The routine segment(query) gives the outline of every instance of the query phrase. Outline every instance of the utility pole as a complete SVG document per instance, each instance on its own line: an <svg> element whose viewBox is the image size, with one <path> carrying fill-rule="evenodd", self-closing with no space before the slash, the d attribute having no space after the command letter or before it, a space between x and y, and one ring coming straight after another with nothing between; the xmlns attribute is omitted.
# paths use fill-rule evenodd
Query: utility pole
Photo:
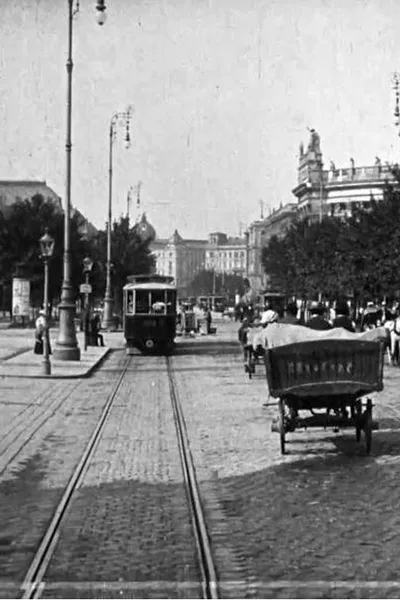
<svg viewBox="0 0 400 600"><path fill-rule="evenodd" d="M130 217L130 208L132 197L132 193L133 189L131 185L130 187L127 194L127 215L126 215L129 220Z"/></svg>

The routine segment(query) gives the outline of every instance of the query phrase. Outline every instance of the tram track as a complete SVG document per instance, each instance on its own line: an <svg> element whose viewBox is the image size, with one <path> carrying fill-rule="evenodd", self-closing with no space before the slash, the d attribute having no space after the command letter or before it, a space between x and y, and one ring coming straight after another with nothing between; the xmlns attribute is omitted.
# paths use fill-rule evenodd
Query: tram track
<svg viewBox="0 0 400 600"><path fill-rule="evenodd" d="M199 489L195 473L195 469L192 455L190 449L189 440L182 408L179 398L171 361L168 356L166 359L167 370L170 389L170 396L176 429L182 468L185 481L189 507L191 515L193 529L196 541L199 563L202 575L203 598L215 599L220 597L218 587L217 576L207 530L206 521L201 502Z"/></svg>
<svg viewBox="0 0 400 600"><path fill-rule="evenodd" d="M135 357L130 356L126 361L108 398L95 428L54 512L50 522L20 587L22 591L22 598L40 598L50 582L50 586L58 585L48 581L48 571L60 539L62 535L62 526L67 519L67 513L84 478L100 440L113 407L118 408L119 403L115 402L127 371ZM179 399L175 378L170 359L165 357L166 376L169 384L169 398L163 400L171 403L172 414L170 418L175 428L176 438L175 442L178 448L183 478L182 489L187 501L188 518L191 523L193 538L193 557L197 555L199 584L199 590L204 598L220 598L219 594L216 571L212 555L193 462L189 445L189 441L182 409Z"/></svg>
<svg viewBox="0 0 400 600"><path fill-rule="evenodd" d="M53 515L52 519L31 563L21 587L23 591L22 598L26 599L35 598L39 598L44 586L42 582L58 541L60 525L73 498L73 496L84 476L86 469L95 450L111 409L127 370L131 362L131 358L128 358L125 363L110 395L102 411L100 418L94 431L77 466L74 471Z"/></svg>

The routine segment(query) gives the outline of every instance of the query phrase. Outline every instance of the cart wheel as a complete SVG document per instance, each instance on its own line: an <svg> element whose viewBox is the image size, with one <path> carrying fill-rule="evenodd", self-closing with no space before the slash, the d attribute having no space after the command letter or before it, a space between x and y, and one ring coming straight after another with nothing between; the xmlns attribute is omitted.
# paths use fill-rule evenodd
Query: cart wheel
<svg viewBox="0 0 400 600"><path fill-rule="evenodd" d="M366 443L366 452L368 456L371 450L372 436L372 400L367 398L367 402L365 414L365 421L364 428Z"/></svg>
<svg viewBox="0 0 400 600"><path fill-rule="evenodd" d="M285 407L284 400L280 399L279 402L279 421L278 419L280 438L280 442L281 454L284 455L285 453L285 417L284 413L285 411Z"/></svg>
<svg viewBox="0 0 400 600"><path fill-rule="evenodd" d="M360 442L361 437L361 433L362 427L361 428L362 414L362 406L361 401L359 398L355 403L355 418L356 438L357 442Z"/></svg>

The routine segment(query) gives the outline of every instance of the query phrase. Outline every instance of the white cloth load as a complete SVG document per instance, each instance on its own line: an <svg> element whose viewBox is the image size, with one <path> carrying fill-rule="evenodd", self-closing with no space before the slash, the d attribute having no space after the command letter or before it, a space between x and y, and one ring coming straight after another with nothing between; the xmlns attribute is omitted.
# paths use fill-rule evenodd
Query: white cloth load
<svg viewBox="0 0 400 600"><path fill-rule="evenodd" d="M388 340L388 330L384 327L380 327L361 333L356 333L350 332L342 328L335 328L328 330L315 330L301 325L297 325L273 323L269 325L259 333L257 333L257 343L261 343L265 348L272 348L299 342L318 340L329 340L333 339L346 340L375 341L384 341ZM255 341L253 337L253 345Z"/></svg>

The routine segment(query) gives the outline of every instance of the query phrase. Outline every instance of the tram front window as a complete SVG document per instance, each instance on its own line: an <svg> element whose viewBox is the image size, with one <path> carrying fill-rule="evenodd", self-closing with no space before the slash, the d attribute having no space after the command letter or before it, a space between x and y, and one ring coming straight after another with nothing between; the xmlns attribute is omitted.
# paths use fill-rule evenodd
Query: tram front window
<svg viewBox="0 0 400 600"><path fill-rule="evenodd" d="M135 310L136 314L148 314L150 311L149 298L149 294L148 290L136 290L136 303Z"/></svg>

